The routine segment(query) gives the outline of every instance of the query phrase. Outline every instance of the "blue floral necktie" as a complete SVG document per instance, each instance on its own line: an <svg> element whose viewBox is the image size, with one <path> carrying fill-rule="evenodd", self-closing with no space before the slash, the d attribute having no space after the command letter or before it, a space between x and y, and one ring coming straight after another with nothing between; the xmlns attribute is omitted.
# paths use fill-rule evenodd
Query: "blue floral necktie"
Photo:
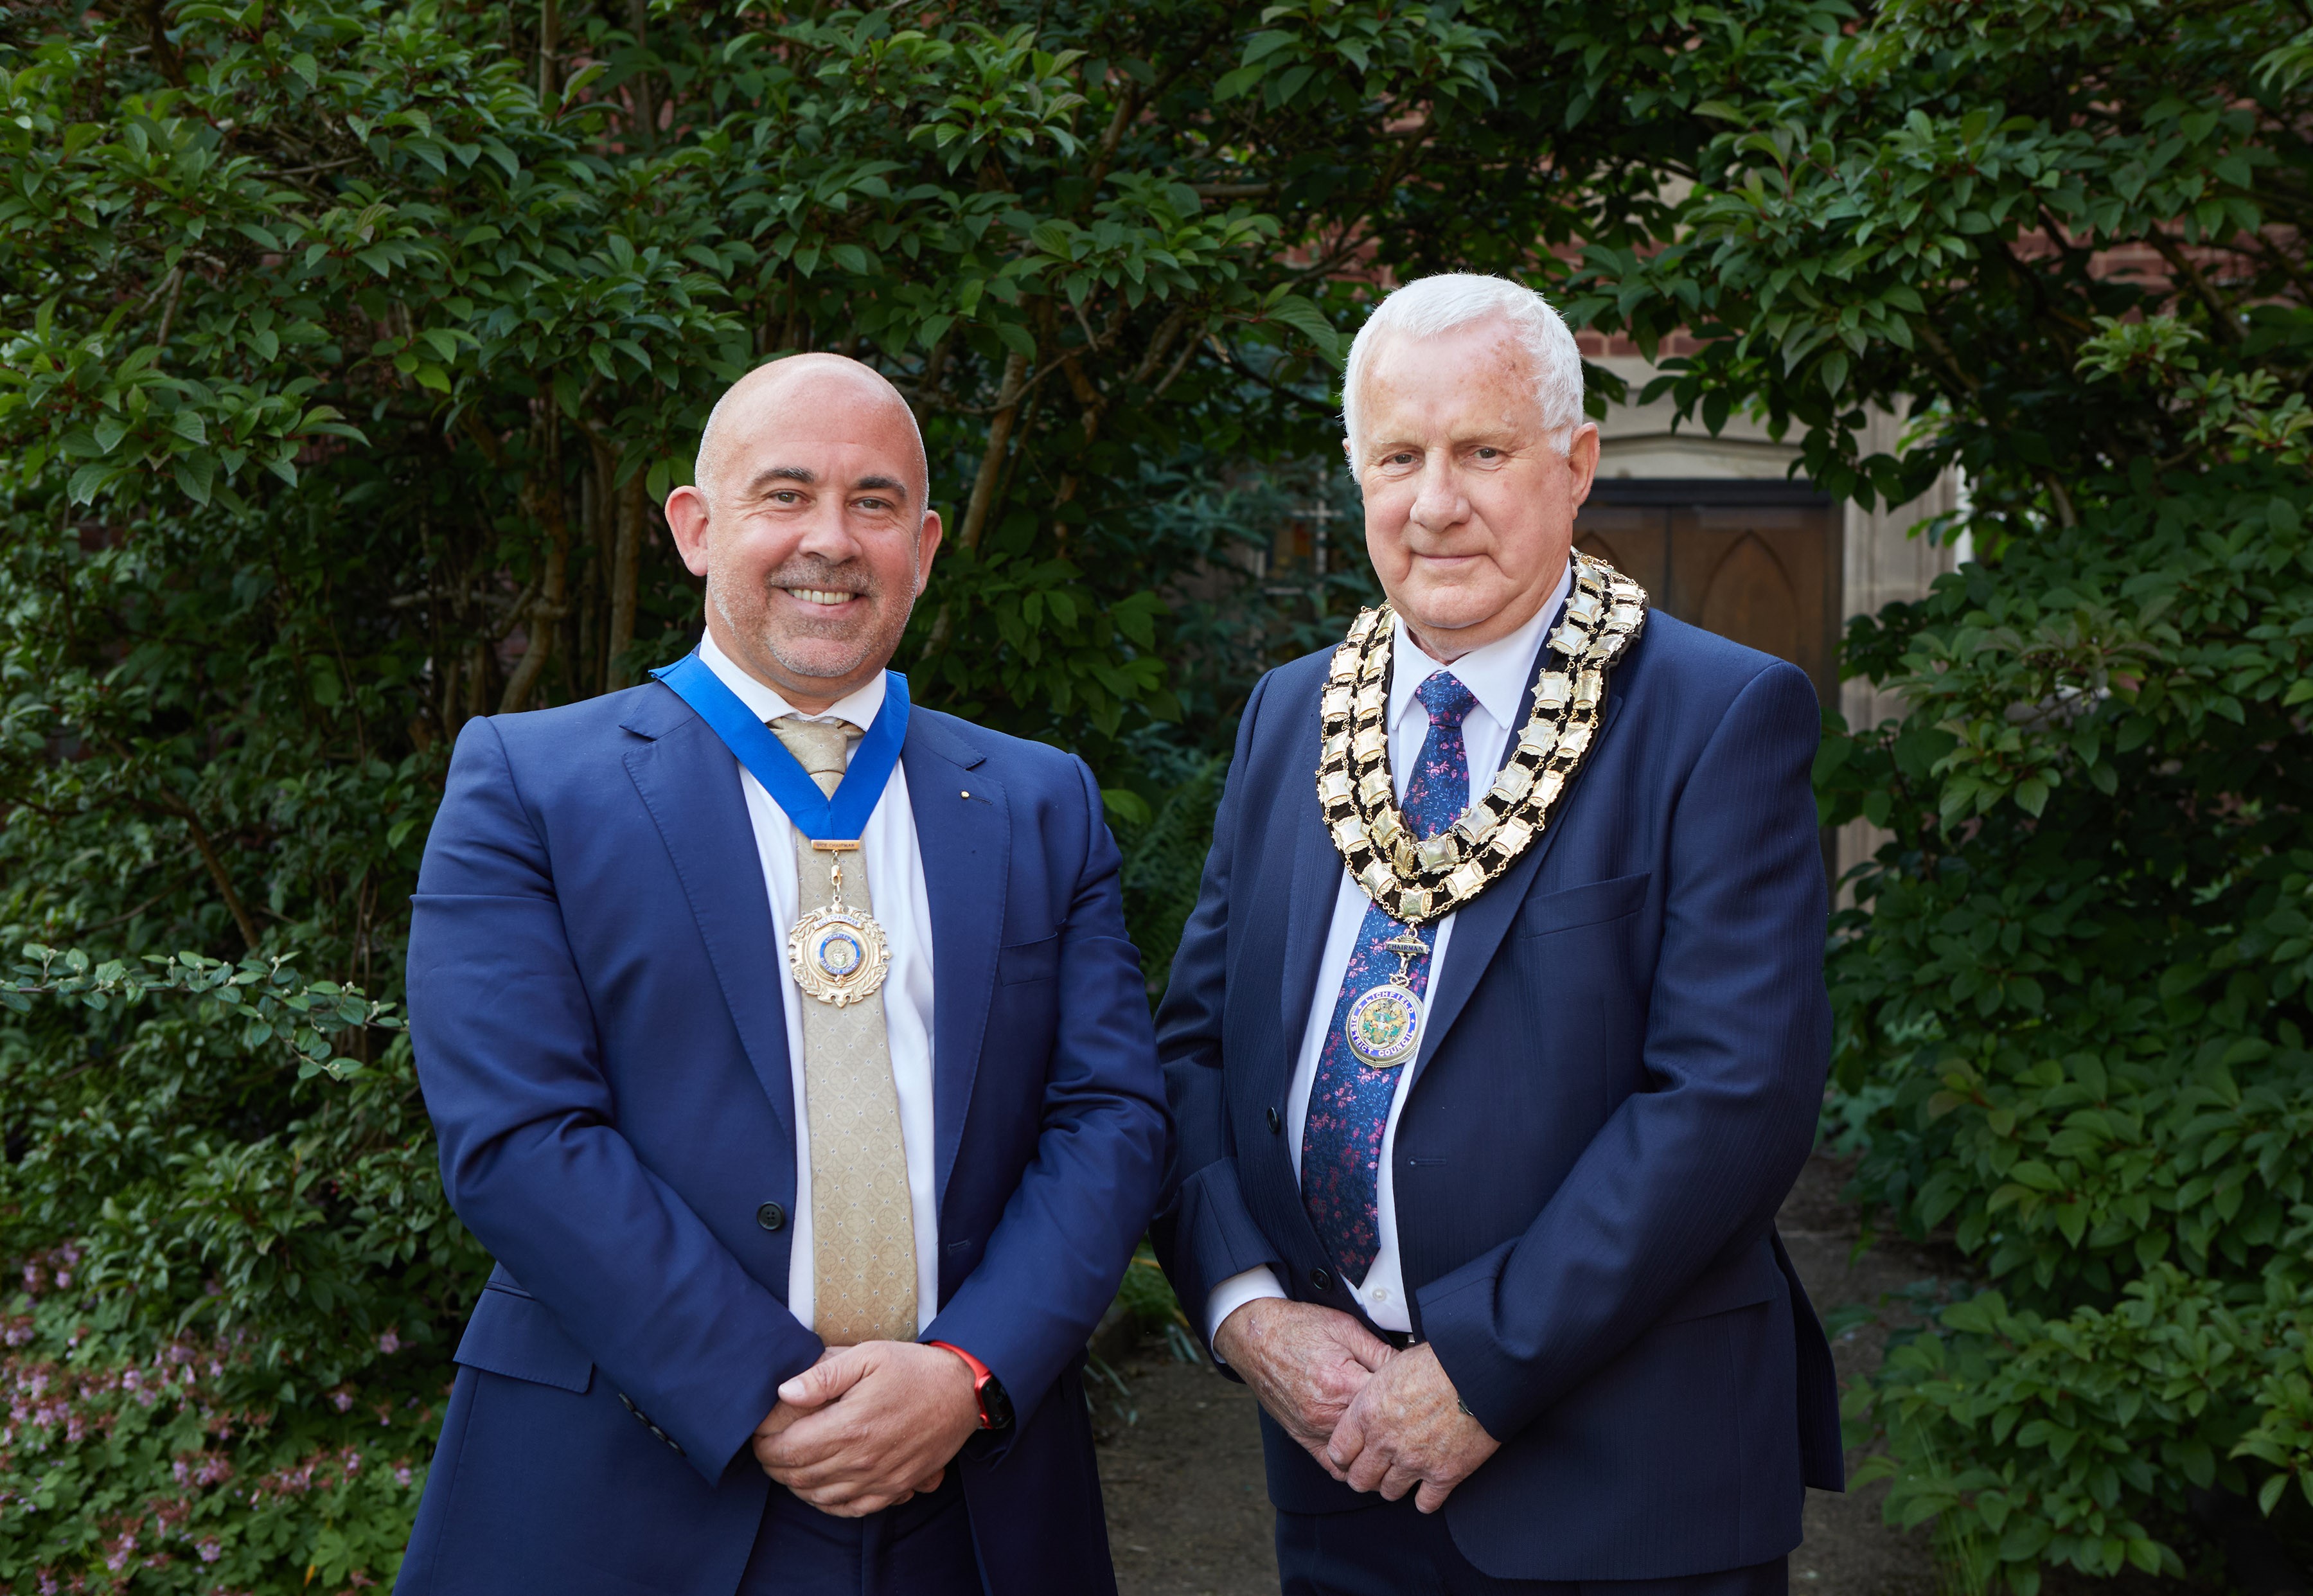
<svg viewBox="0 0 2313 1596"><path fill-rule="evenodd" d="M1301 1182L1304 1204L1318 1235L1346 1281L1362 1282L1379 1248L1377 1168L1384 1135L1402 1068L1368 1068L1350 1050L1345 1031L1350 1007L1363 992L1388 982L1398 968L1398 956L1383 948L1406 928L1369 901L1341 988L1315 1071L1304 1126ZM1469 802L1468 764L1463 723L1477 701L1460 681L1442 670L1427 678L1415 692L1429 718L1429 730L1404 794L1403 811L1416 837L1429 838L1451 825ZM1437 921L1413 929L1426 951L1406 964L1412 987L1417 997L1425 994Z"/></svg>

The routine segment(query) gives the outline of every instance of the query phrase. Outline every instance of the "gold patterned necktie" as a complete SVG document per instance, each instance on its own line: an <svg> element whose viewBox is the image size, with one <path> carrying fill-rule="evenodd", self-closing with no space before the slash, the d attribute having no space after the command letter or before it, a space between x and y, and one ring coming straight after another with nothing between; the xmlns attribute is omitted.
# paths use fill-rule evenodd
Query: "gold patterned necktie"
<svg viewBox="0 0 2313 1596"><path fill-rule="evenodd" d="M917 1332L917 1276L911 1204L884 1006L880 999L839 1006L803 995L804 1066L812 1190L814 1328L826 1345L841 1347L872 1340L913 1341ZM787 716L770 727L824 792L832 795L847 767L849 744L864 734L851 725ZM831 898L831 860L842 860L844 901L860 913L873 913L864 851L836 854L817 851L799 829L795 832L799 914L821 907Z"/></svg>

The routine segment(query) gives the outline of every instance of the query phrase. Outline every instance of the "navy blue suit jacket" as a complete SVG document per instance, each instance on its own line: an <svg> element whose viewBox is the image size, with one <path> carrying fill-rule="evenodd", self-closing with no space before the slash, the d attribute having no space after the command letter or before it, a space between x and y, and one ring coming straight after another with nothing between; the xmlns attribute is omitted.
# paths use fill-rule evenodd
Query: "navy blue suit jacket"
<svg viewBox="0 0 2313 1596"><path fill-rule="evenodd" d="M473 721L462 735L420 875L409 951L409 1003L418 1065L452 1205L498 1261L456 1354L462 1367L398 1590L408 1593L728 1596L739 1581L770 1487L747 1447L781 1382L813 1363L822 1345L785 1307L792 1227L776 1222L795 1204L796 1142L781 965L737 765L710 729L668 688L654 683L558 710ZM901 754L919 838L933 932L939 1312L926 1336L972 1349L1002 1380L1018 1412L1015 1429L974 1436L959 1462L991 1596L1113 1589L1079 1366L1087 1336L1110 1302L1159 1189L1164 1111L1143 981L1121 919L1117 858L1089 772L1071 756L917 708Z"/></svg>
<svg viewBox="0 0 2313 1596"><path fill-rule="evenodd" d="M1820 719L1809 681L1796 668L1657 613L1612 676L1599 740L1542 835L1483 895L1458 913L1394 1145L1394 1207L1414 1325L1500 1450L1453 1493L1444 1512L1463 1554L1496 1577L1564 1580L1657 1579L1739 1566L1781 1556L1799 1542L1803 1485L1841 1483L1835 1391L1826 1342L1773 1231L1773 1217L1811 1146L1827 1066L1831 1020L1822 970L1827 902L1809 774ZM1342 871L1315 802L1320 689L1330 652L1271 672L1249 699L1197 906L1177 951L1157 1029L1177 1130L1158 1251L1192 1317L1228 1275L1266 1264L1298 1299L1355 1312L1305 1213L1280 1124ZM1271 1492L1280 1509L1318 1513L1372 1503L1334 1481L1263 1415Z"/></svg>

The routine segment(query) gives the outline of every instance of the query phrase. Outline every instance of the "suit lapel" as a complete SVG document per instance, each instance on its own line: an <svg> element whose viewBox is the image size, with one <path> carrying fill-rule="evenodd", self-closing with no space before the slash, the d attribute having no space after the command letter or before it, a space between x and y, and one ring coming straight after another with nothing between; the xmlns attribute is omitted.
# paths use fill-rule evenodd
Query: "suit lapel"
<svg viewBox="0 0 2313 1596"><path fill-rule="evenodd" d="M1291 823L1292 867L1288 899L1279 909L1282 915L1283 955L1280 996L1280 1035L1284 1045L1274 1063L1288 1075L1299 1051L1313 1001L1321 960L1337 902L1343 865L1325 828L1315 786L1319 744L1317 706L1314 699L1302 708L1302 721L1290 769L1311 772L1306 781L1285 795Z"/></svg>
<svg viewBox="0 0 2313 1596"><path fill-rule="evenodd" d="M1618 714L1623 697L1610 688L1593 748L1548 824L1521 858L1473 903L1456 913L1447 954L1426 1021L1418 1063L1426 1066L1482 977L1523 904L1545 859L1565 830L1570 812ZM1522 725L1531 710L1531 686L1520 708L1517 724ZM1515 750L1515 734L1506 746Z"/></svg>
<svg viewBox="0 0 2313 1596"><path fill-rule="evenodd" d="M980 1060L1002 939L1009 876L1010 829L1006 793L984 767L984 755L955 733L953 722L919 710L911 716L901 758L916 825L932 927L935 984L934 1052L937 1191L943 1201L958 1152Z"/></svg>
<svg viewBox="0 0 2313 1596"><path fill-rule="evenodd" d="M622 724L649 742L625 754L625 765L668 851L748 1059L790 1143L794 1136L793 1079L787 1048L778 944L737 764L721 741L671 690L655 686Z"/></svg>

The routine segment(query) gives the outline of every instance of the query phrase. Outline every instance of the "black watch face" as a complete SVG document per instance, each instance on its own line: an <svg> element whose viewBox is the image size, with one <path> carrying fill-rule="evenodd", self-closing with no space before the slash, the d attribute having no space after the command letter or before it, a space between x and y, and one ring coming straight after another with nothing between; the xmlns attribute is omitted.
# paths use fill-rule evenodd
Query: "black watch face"
<svg viewBox="0 0 2313 1596"><path fill-rule="evenodd" d="M991 1374L981 1387L980 1393L982 1409L990 1429L999 1430L1010 1427L1014 1419L1014 1412L1008 1396L998 1380Z"/></svg>

